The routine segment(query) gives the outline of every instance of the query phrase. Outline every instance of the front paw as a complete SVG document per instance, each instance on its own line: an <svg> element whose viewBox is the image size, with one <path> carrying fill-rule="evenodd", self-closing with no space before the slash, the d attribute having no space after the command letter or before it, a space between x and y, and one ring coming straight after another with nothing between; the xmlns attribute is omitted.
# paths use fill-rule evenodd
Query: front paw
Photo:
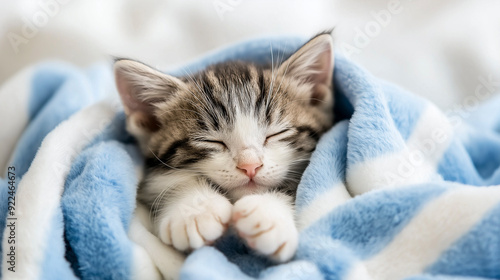
<svg viewBox="0 0 500 280"><path fill-rule="evenodd" d="M227 228L227 225L231 217L232 205L226 198L218 194L212 193L197 193L189 197L180 200L167 207L161 217L159 228L159 237L165 243L172 246L178 250L183 251L191 249L196 249L206 244L211 244L223 234Z"/></svg>
<svg viewBox="0 0 500 280"><path fill-rule="evenodd" d="M262 194L245 196L234 204L232 218L235 226L239 234L247 243L251 248L262 254L270 256L274 261L283 262L290 260L295 253L298 243L298 233L294 222L292 210L288 203L274 194Z"/></svg>

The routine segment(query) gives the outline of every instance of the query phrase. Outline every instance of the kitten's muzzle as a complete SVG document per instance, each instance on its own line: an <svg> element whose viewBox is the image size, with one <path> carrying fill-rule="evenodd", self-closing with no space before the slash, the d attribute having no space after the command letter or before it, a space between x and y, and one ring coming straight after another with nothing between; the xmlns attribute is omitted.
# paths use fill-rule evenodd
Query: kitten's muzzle
<svg viewBox="0 0 500 280"><path fill-rule="evenodd" d="M241 170L243 172L251 179L255 176L259 169L263 166L262 162L257 162L253 163L249 163L239 164L237 165L237 169Z"/></svg>

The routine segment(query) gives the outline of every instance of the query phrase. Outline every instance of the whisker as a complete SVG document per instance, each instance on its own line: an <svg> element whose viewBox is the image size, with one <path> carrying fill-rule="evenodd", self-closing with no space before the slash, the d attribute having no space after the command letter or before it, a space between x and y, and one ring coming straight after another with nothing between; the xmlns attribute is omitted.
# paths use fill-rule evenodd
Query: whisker
<svg viewBox="0 0 500 280"><path fill-rule="evenodd" d="M288 62L285 69L284 74L282 76L281 81L276 92L278 93L280 89L283 82L285 76L286 76L290 62L289 60ZM283 50L283 58L284 56L285 50Z"/></svg>
<svg viewBox="0 0 500 280"><path fill-rule="evenodd" d="M189 91L200 103L199 105L203 106L204 109L208 111L209 110L214 108L208 108L209 104L210 104L207 100L206 94L203 94L203 89L202 91L198 84L195 80L192 74L188 73L186 69L183 69L184 72L187 76L195 85L198 89L200 94L200 96L196 95L194 92L190 91ZM206 102L202 102L198 97L200 97L201 96L204 100Z"/></svg>
<svg viewBox="0 0 500 280"><path fill-rule="evenodd" d="M164 192L162 191L161 197L157 205L157 209L155 211L154 223L156 223L158 219L159 218L157 214L161 211L159 211L160 203L163 199L164 197L167 193L167 192L165 189Z"/></svg>
<svg viewBox="0 0 500 280"><path fill-rule="evenodd" d="M159 203L163 197L164 193L168 190L166 189L165 189L160 192L160 193L154 200L152 204L150 209L150 213L149 217L151 221L155 220L152 218L156 218L157 211L159 207Z"/></svg>
<svg viewBox="0 0 500 280"><path fill-rule="evenodd" d="M271 59L271 81L269 89L267 98L266 99L266 106L269 107L271 96L272 91L273 93L274 81L275 76L274 73L274 57L273 52L272 43L270 43Z"/></svg>

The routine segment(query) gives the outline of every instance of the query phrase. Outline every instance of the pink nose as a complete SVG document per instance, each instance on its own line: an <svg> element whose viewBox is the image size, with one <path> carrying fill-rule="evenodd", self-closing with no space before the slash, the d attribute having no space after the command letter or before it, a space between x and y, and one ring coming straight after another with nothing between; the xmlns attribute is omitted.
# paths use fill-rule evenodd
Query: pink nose
<svg viewBox="0 0 500 280"><path fill-rule="evenodd" d="M246 174L250 179L254 177L256 174L259 168L262 167L263 164L260 162L256 163L249 163L251 164L246 163L237 165L237 168L241 170L246 173Z"/></svg>

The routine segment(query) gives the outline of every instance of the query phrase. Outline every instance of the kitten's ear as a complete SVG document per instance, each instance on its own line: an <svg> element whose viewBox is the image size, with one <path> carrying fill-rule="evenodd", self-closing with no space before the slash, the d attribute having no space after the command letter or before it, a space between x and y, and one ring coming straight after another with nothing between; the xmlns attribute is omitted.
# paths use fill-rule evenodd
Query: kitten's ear
<svg viewBox="0 0 500 280"><path fill-rule="evenodd" d="M115 79L116 85L122 101L127 118L128 129L133 130L132 134L137 134L153 132L159 129L159 124L154 112L154 104L167 100L177 91L185 86L184 82L172 76L160 72L146 65L136 61L124 59L120 59L115 62L114 67Z"/></svg>
<svg viewBox="0 0 500 280"><path fill-rule="evenodd" d="M305 44L280 65L278 74L289 76L304 82L313 84L313 93L311 97L311 104L316 105L327 99L331 98L331 91L334 62L333 41L331 34L327 33L323 33L313 38Z"/></svg>

